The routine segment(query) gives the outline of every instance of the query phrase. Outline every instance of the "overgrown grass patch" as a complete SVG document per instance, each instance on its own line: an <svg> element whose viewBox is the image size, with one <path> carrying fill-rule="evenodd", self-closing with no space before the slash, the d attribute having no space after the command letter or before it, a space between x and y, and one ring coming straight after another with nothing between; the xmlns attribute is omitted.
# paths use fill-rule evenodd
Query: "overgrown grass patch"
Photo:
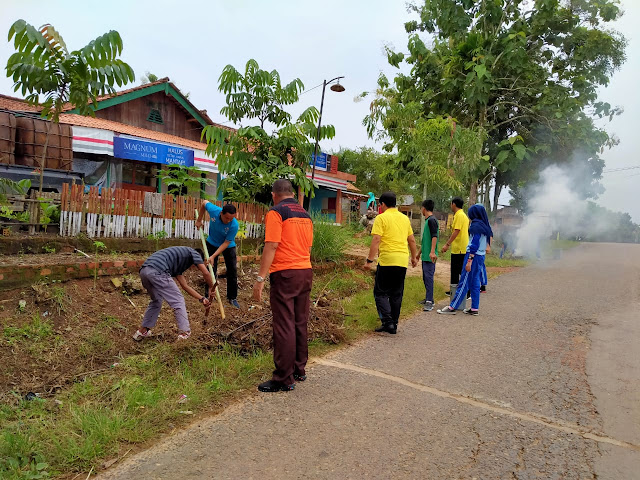
<svg viewBox="0 0 640 480"><path fill-rule="evenodd" d="M351 238L350 232L346 229L327 222L326 219L318 215L312 215L314 235L313 244L311 251L311 258L313 262L337 262L343 258L345 250L349 243Z"/></svg>
<svg viewBox="0 0 640 480"><path fill-rule="evenodd" d="M51 400L20 401L15 405L1 405L2 433L0 440L0 479L39 478L30 476L30 472L46 471L54 475L73 472L85 472L100 465L100 460L122 454L127 445L143 442L172 426L176 426L188 420L191 413L221 402L225 395L253 386L267 375L272 368L272 355L260 352L250 355L241 355L229 347L216 351L210 351L199 347L184 349L166 345L154 345L145 349L145 353L127 358L110 373L87 379L57 396L58 405ZM36 470L45 463L49 465L46 469Z"/></svg>

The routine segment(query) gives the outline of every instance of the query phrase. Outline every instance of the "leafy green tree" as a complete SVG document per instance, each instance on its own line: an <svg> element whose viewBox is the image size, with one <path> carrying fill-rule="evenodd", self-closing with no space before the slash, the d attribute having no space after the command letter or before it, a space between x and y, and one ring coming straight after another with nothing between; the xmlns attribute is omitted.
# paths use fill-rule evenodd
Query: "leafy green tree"
<svg viewBox="0 0 640 480"><path fill-rule="evenodd" d="M417 183L408 181L406 177L395 176L395 167L398 161L396 153L382 153L368 147L362 147L356 150L342 149L336 154L340 159L340 170L358 176L354 185L364 193L373 192L378 196L385 191L393 191L400 195L405 194L418 194Z"/></svg>
<svg viewBox="0 0 640 480"><path fill-rule="evenodd" d="M390 136L395 146L402 140L394 129L397 125L397 113L410 110L427 119L436 116L452 116L463 126L475 130L484 138L478 156L488 158L487 163L479 162L469 183L470 203L475 202L478 180L496 181L494 202L504 185L527 181L527 175L538 170L544 159L562 160L560 153L576 145L579 137L592 139L592 146L583 161L590 164L595 179L600 175L602 164L596 152L612 143L607 134L593 124L592 118L616 115L620 111L598 100L597 89L607 84L612 74L624 61L625 39L606 26L621 15L618 0L531 0L426 0L409 8L420 18L405 24L409 37L407 54L388 50L388 61L395 67L406 61L411 71L395 76L393 89L386 88L387 97L378 95L372 106L372 113L366 120L370 135L375 131L374 125L379 124ZM431 36L428 45L421 35ZM385 89L383 78L379 85Z"/></svg>
<svg viewBox="0 0 640 480"><path fill-rule="evenodd" d="M235 124L240 123L240 128L234 132L215 126L206 126L202 135L207 141L207 154L217 159L220 171L224 176L220 187L225 199L244 202L255 200L264 203L271 202L270 191L272 183L279 178L290 178L295 185L301 187L305 195L314 189L314 183L305 176L313 150L319 113L315 107L307 108L296 121L284 108L297 102L304 86L300 79L295 79L286 85L282 84L279 73L275 70L271 71L261 70L254 59L248 61L243 74L230 65L225 67L219 79L219 90L226 95L226 104L220 112ZM320 140L335 136L335 127L326 124L320 130ZM257 121L260 125L252 126L241 125L246 121ZM266 130L270 125L273 129L270 134Z"/></svg>
<svg viewBox="0 0 640 480"><path fill-rule="evenodd" d="M69 51L60 33L51 24L46 24L38 29L23 20L18 20L9 28L8 39L13 41L16 52L7 60L6 73L14 82L14 91L20 91L30 104L42 106L42 116L57 123L65 105L70 104L82 115L94 115L93 105L99 96L115 93L115 85L119 87L135 80L134 72L128 64L119 59L123 49L122 39L117 31L111 31L98 37L85 46L78 50ZM40 165L40 182L39 191L42 191L44 169L49 135L50 123L47 123L47 133Z"/></svg>
<svg viewBox="0 0 640 480"><path fill-rule="evenodd" d="M171 165L166 169L157 171L156 176L160 181L166 185L168 193L172 195L186 195L191 192L200 192L204 187L215 184L215 180L207 178L204 171L196 167L186 167L178 165Z"/></svg>
<svg viewBox="0 0 640 480"><path fill-rule="evenodd" d="M154 83L154 82L158 81L159 77L149 71L146 71L144 75L140 78L142 84Z"/></svg>

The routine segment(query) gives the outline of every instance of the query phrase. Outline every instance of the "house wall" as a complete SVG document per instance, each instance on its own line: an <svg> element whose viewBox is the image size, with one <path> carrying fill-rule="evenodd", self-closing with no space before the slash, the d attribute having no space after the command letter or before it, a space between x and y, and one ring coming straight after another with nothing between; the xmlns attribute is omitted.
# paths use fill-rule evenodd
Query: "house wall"
<svg viewBox="0 0 640 480"><path fill-rule="evenodd" d="M201 141L202 126L171 97L162 92L158 92L123 103L96 111L96 117L168 134L195 141ZM152 109L158 110L162 116L163 124L152 122L147 119Z"/></svg>
<svg viewBox="0 0 640 480"><path fill-rule="evenodd" d="M327 218L328 221L336 223L336 215L334 210L332 214L326 211L329 198L337 199L337 193L338 192L322 188L317 190L316 189L314 198L311 199L310 204L310 210L309 208L311 214L318 214L322 215Z"/></svg>

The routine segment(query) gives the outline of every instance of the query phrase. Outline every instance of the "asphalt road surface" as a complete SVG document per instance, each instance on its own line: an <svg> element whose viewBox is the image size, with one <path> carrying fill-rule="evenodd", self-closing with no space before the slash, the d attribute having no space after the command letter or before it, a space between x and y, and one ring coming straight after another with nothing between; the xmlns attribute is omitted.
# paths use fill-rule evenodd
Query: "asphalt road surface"
<svg viewBox="0 0 640 480"><path fill-rule="evenodd" d="M256 395L215 417L205 419L102 474L103 479L319 479L368 478L393 479L640 479L640 245L586 244L564 253L560 259L525 268L490 281L487 293L481 296L480 317L419 314L401 324L397 336L379 334L315 362L308 371L309 379L290 393Z"/></svg>

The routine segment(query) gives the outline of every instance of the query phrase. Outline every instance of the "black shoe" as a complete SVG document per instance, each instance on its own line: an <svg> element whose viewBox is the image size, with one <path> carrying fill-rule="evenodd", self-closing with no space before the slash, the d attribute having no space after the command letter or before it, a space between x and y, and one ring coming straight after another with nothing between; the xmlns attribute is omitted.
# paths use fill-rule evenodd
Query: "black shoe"
<svg viewBox="0 0 640 480"><path fill-rule="evenodd" d="M477 310L471 310L470 308L468 309L464 309L463 312L465 314L476 316L479 315L479 311Z"/></svg>
<svg viewBox="0 0 640 480"><path fill-rule="evenodd" d="M257 389L261 392L276 392L285 391L283 392L294 390L296 384L287 385L273 380L269 380L260 384Z"/></svg>
<svg viewBox="0 0 640 480"><path fill-rule="evenodd" d="M298 382L302 382L306 381L307 377L308 376L304 375L294 374L294 380Z"/></svg>
<svg viewBox="0 0 640 480"><path fill-rule="evenodd" d="M375 332L385 332L391 334L396 334L397 330L396 326L392 324L382 324L381 326L375 329Z"/></svg>

